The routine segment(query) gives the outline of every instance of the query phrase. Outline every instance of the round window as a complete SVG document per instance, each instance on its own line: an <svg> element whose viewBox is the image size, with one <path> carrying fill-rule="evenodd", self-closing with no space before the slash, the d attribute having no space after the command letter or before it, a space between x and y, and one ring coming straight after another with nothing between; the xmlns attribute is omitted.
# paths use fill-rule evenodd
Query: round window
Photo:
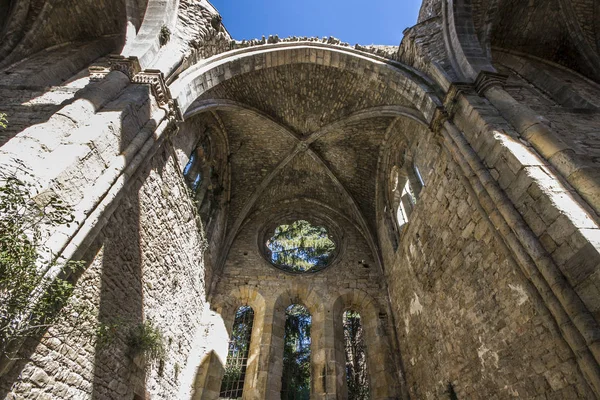
<svg viewBox="0 0 600 400"><path fill-rule="evenodd" d="M266 240L267 256L273 264L287 271L300 273L309 272L315 272L324 268L329 265L335 255L336 245L325 227L321 226L315 226L305 220L298 220L289 224L283 224L276 227L271 237Z"/></svg>

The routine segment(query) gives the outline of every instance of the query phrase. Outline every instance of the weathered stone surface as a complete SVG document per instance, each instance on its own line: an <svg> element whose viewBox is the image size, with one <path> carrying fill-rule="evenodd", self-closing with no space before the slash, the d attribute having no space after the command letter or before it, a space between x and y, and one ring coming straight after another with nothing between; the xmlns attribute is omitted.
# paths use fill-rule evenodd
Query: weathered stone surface
<svg viewBox="0 0 600 400"><path fill-rule="evenodd" d="M600 234L599 101L598 72L599 5L589 0L536 2L475 0L468 2L423 1L418 24L407 30L400 46L352 46L336 38L270 36L248 41L232 40L216 11L207 1L64 2L52 7L44 0L19 3L1 16L0 111L7 113L9 127L0 133L0 156L3 169L16 157L32 170L32 180L40 190L57 194L75 209L75 224L43 232L45 242L56 255L87 261L70 302L90 308L92 319L84 321L63 308L60 321L40 337L25 341L10 372L0 377L0 395L10 399L218 398L236 308L249 304L256 312L243 397L260 399L280 397L285 309L291 303L303 303L312 314L311 399L346 398L342 313L350 308L361 313L365 332L372 399L447 398L452 387L460 399L600 399ZM291 274L272 266L264 250L268 230L299 217L328 226L339 246L334 263L315 274ZM130 354L127 343L129 328L149 319L165 336L166 356L149 364L143 355ZM206 160L196 183L210 194L195 194L184 169L199 145ZM94 333L101 327L115 333L109 344L101 344Z"/></svg>

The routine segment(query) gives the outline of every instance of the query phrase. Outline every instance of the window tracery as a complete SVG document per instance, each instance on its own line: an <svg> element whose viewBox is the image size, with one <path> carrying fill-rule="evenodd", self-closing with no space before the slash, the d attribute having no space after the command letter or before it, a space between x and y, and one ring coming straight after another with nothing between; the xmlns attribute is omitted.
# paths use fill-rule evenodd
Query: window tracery
<svg viewBox="0 0 600 400"><path fill-rule="evenodd" d="M267 255L270 261L276 266L290 272L315 272L328 266L335 255L336 245L327 229L322 226L316 226L305 220L300 219L290 223L279 225L274 231L271 237L266 241Z"/></svg>

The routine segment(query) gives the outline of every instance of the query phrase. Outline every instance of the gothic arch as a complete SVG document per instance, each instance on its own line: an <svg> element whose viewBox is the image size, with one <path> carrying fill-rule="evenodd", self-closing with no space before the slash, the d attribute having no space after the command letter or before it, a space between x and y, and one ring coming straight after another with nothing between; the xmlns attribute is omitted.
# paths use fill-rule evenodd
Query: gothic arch
<svg viewBox="0 0 600 400"><path fill-rule="evenodd" d="M431 121L435 110L441 104L436 94L433 82L415 70L403 64L356 50L328 44L308 42L287 42L278 44L258 46L234 50L212 57L206 61L195 65L180 75L170 86L171 91L178 102L184 115L191 109L193 102L208 90L225 81L239 75L267 68L295 64L316 64L361 74L373 79L386 80L391 88L400 93L413 104L425 120Z"/></svg>
<svg viewBox="0 0 600 400"><path fill-rule="evenodd" d="M286 310L289 305L296 304L304 305L311 315L311 398L324 391L321 386L322 380L318 378L326 360L324 345L325 333L325 310L322 295L306 285L300 283L298 286L278 292L274 297L273 325L271 350L269 360L269 365L278 367L272 368L268 378L266 398L278 398L281 391L281 377L283 361L284 330L286 315Z"/></svg>
<svg viewBox="0 0 600 400"><path fill-rule="evenodd" d="M345 365L343 346L344 341L342 319L344 311L350 310L358 312L361 317L361 321L365 334L365 341L367 348L367 363L369 374L372 399L381 399L396 398L400 394L399 377L393 376L395 368L386 325L387 314L382 311L376 300L367 293L359 289L351 289L341 293L334 301L332 309L334 318L336 351L335 350L336 362L340 365ZM337 378L343 380L344 388L346 379L345 375ZM346 372L342 367L341 372Z"/></svg>
<svg viewBox="0 0 600 400"><path fill-rule="evenodd" d="M246 375L244 382L244 395L252 398L258 397L257 386L259 369L258 365L261 354L264 350L261 341L262 333L264 329L265 316L267 304L264 297L257 289L250 286L242 286L231 291L226 295L216 297L213 306L222 317L229 335L233 327L236 312L240 306L250 306L254 312L254 320L252 330ZM206 355L198 369L196 381L196 392L191 398L195 399L218 398L219 390L223 376L227 354L217 356L213 351Z"/></svg>
<svg viewBox="0 0 600 400"><path fill-rule="evenodd" d="M339 128L348 123L376 117L404 117L414 121L423 126L427 126L427 122L417 109L410 108L398 105L373 107L357 111L324 126L304 138L300 137L288 127L274 119L264 112L242 103L225 99L212 99L193 102L184 117L188 119L202 113L220 110L228 110L249 112L268 122L277 126L289 137L296 141L297 145L283 161L267 175L263 179L244 206L241 213L237 217L231 230L227 233L221 253L222 255L217 263L217 268L221 268L224 264L228 253L236 236L253 209L258 199L264 190L281 171L294 157L302 151L308 152L313 158L320 160L319 156L308 146L335 129ZM374 255L378 253L375 235L368 226L367 222L351 194L347 191L327 165L321 161L328 174L336 186L340 187L349 203L353 205L353 210L358 222L361 231L365 236ZM378 263L381 269L381 262L378 258Z"/></svg>
<svg viewBox="0 0 600 400"><path fill-rule="evenodd" d="M476 34L471 11L471 0L449 0L448 2L442 1L442 9L444 22L443 30L444 40L450 61L461 80L474 81L481 70L482 71L496 72L483 49Z"/></svg>

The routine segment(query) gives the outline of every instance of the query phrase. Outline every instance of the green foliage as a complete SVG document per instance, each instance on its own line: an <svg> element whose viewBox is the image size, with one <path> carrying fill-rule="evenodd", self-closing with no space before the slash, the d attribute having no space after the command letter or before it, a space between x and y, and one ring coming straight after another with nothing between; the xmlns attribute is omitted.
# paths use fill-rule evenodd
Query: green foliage
<svg viewBox="0 0 600 400"><path fill-rule="evenodd" d="M243 393L243 382L247 365L254 315L253 309L249 306L242 306L237 310L230 340L225 372L220 391L220 398L234 399L241 398Z"/></svg>
<svg viewBox="0 0 600 400"><path fill-rule="evenodd" d="M306 308L299 305L291 305L286 312L283 366L281 400L308 400L310 397L310 343L311 317Z"/></svg>
<svg viewBox="0 0 600 400"><path fill-rule="evenodd" d="M70 207L53 194L37 194L31 185L17 177L17 171L26 176L29 175L22 164L17 163L16 172L0 172L0 354L7 354L14 345L26 338L35 336L56 322L58 315L57 311L63 307L73 291L73 284L64 278L48 279L43 273L56 264L52 261L46 261L39 256L45 248L42 244L42 228L68 224L74 220ZM67 275L80 268L82 263L71 262L67 264L65 271Z"/></svg>
<svg viewBox="0 0 600 400"><path fill-rule="evenodd" d="M165 45L169 42L171 36L171 32L169 28L165 25L162 25L159 35L159 42L161 47Z"/></svg>
<svg viewBox="0 0 600 400"><path fill-rule="evenodd" d="M115 342L121 323L117 322L106 323L102 322L97 325L95 332L96 340L96 347L99 349L103 349Z"/></svg>
<svg viewBox="0 0 600 400"><path fill-rule="evenodd" d="M343 320L346 358L346 375L348 390L348 399L353 400L368 400L370 396L364 338L364 331L361 322L360 316L357 312L348 310L344 314Z"/></svg>
<svg viewBox="0 0 600 400"><path fill-rule="evenodd" d="M0 113L0 128L4 129L8 128L7 127L8 122L6 118L6 114L4 113Z"/></svg>
<svg viewBox="0 0 600 400"><path fill-rule="evenodd" d="M325 227L311 225L308 221L302 220L298 220L290 224L281 225L275 229L274 235L267 242L267 246L270 250L271 254L271 261L275 264L286 268L296 272L304 272L314 269L319 269L327 265L333 256L335 248L335 244L330 238Z"/></svg>
<svg viewBox="0 0 600 400"><path fill-rule="evenodd" d="M165 351L163 336L161 332L151 321L149 320L134 326L130 329L126 339L126 342L129 348L129 353L132 358L140 355L144 355L148 361L158 360L164 357Z"/></svg>

